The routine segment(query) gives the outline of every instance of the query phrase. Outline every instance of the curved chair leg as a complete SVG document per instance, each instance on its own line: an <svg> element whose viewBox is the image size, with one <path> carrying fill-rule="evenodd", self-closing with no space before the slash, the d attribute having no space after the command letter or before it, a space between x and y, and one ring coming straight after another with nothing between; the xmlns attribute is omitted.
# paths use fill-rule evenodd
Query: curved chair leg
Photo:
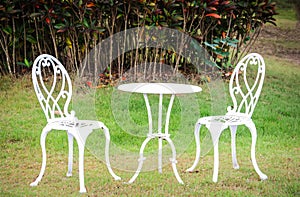
<svg viewBox="0 0 300 197"><path fill-rule="evenodd" d="M106 165L110 174L112 175L115 180L121 180L121 178L114 173L111 167L110 161L109 158L109 150L110 140L110 136L108 128L104 126L101 126L104 132L106 139L105 151L105 155Z"/></svg>
<svg viewBox="0 0 300 197"><path fill-rule="evenodd" d="M71 177L72 175L73 159L73 135L69 133L68 134L68 140L69 148L68 163L68 171L66 175L67 177Z"/></svg>
<svg viewBox="0 0 300 197"><path fill-rule="evenodd" d="M52 130L50 129L46 127L45 127L42 132L40 139L40 143L42 151L42 164L39 176L37 177L35 181L30 184L30 186L37 186L39 182L40 182L44 174L46 166L46 148L45 143L48 132Z"/></svg>
<svg viewBox="0 0 300 197"><path fill-rule="evenodd" d="M232 154L232 158L233 168L235 169L239 169L239 165L237 161L236 150L236 135L237 125L232 125L231 127L230 125L231 137L231 144Z"/></svg>
<svg viewBox="0 0 300 197"><path fill-rule="evenodd" d="M176 163L177 163L176 156L176 150L174 145L172 141L169 137L165 137L167 138L163 138L167 140L171 147L172 153L172 158L170 158L170 160L172 164L173 171L177 180L180 184L184 184L184 183L180 177L177 170Z"/></svg>
<svg viewBox="0 0 300 197"><path fill-rule="evenodd" d="M81 138L78 134L79 134L79 131L75 131L71 133L73 133L75 134L74 136L76 140L78 145L79 155L79 175L80 189L80 193L86 193L86 189L84 181L84 154L85 142L85 138Z"/></svg>
<svg viewBox="0 0 300 197"><path fill-rule="evenodd" d="M219 158L218 147L219 139L216 139L212 141L215 143L214 146L214 162L213 177L213 182L217 182L218 178L218 174L219 162Z"/></svg>
<svg viewBox="0 0 300 197"><path fill-rule="evenodd" d="M251 133L252 138L251 151L251 157L252 163L254 167L255 170L260 177L261 180L265 180L269 177L263 173L261 171L258 166L255 155L255 150L257 137L257 133L255 125L252 121L246 124L246 125L249 129Z"/></svg>
<svg viewBox="0 0 300 197"><path fill-rule="evenodd" d="M194 170L198 163L200 159L200 133L201 123L197 122L195 126L194 135L195 135L196 147L196 155L195 160L192 166L185 171L189 172L192 172Z"/></svg>
<svg viewBox="0 0 300 197"><path fill-rule="evenodd" d="M79 141L78 145L79 151L79 171L80 187L80 193L86 193L86 190L84 182L84 143L80 143Z"/></svg>
<svg viewBox="0 0 300 197"><path fill-rule="evenodd" d="M218 178L219 159L219 154L218 150L219 138L224 129L228 127L227 126L226 124L222 124L216 123L218 124L214 124L206 125L209 130L211 134L212 140L214 147L214 161L213 178L213 182L217 182Z"/></svg>

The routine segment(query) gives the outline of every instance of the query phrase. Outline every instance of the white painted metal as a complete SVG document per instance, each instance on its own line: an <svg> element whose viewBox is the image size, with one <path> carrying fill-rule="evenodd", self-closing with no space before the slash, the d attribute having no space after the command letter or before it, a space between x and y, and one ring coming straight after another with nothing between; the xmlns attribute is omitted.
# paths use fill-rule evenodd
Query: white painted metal
<svg viewBox="0 0 300 197"><path fill-rule="evenodd" d="M33 186L37 186L44 174L46 166L46 151L45 142L47 134L52 130L67 130L69 146L68 167L67 177L72 176L73 154L73 137L77 140L79 151L79 168L80 190L81 194L86 192L84 181L84 148L86 140L90 133L92 133L94 129L103 129L106 138L105 153L106 164L109 171L116 181L120 179L112 170L109 159L109 150L110 136L108 128L101 121L85 120L78 120L75 115L74 111L69 112L69 106L72 95L72 85L71 80L67 72L61 63L57 59L50 55L46 54L42 54L35 59L32 70L32 76L33 84L37 97L47 119L47 123L42 132L40 140L42 151L42 165L39 176L37 178L34 182L29 185ZM42 73L50 71L53 78L47 82L45 82L47 76Z"/></svg>
<svg viewBox="0 0 300 197"><path fill-rule="evenodd" d="M211 134L214 145L214 162L213 181L217 183L218 175L219 160L218 151L218 144L219 138L223 130L229 127L231 132L231 140L233 168L238 169L239 167L236 156L236 146L235 141L237 125L244 125L249 128L252 137L251 154L251 158L254 168L261 180L266 180L267 176L260 170L256 161L255 153L255 149L257 134L255 125L251 118L261 92L265 75L265 64L263 58L258 53L251 53L244 57L235 68L232 74L229 85L229 89L233 104L234 105L227 108L228 112L223 116L212 116L199 118L195 126L195 131L194 131L196 143L196 157L192 166L186 171L193 171L199 162L200 156L200 132L201 125L205 125L207 127ZM248 81L247 68L249 71L251 66L257 68L257 76L251 84L249 79Z"/></svg>
<svg viewBox="0 0 300 197"><path fill-rule="evenodd" d="M168 95L175 94L187 94L191 93L200 92L202 89L198 86L190 85L186 84L168 83L130 83L126 84L123 84L118 87L119 90L123 91L140 93L151 94L170 94Z"/></svg>
<svg viewBox="0 0 300 197"><path fill-rule="evenodd" d="M140 150L139 154L140 156L138 162L139 162L138 167L135 173L129 181L129 183L133 183L138 176L142 168L144 160L147 159L143 155L145 148L147 144L151 139L158 138L158 145L159 143L158 152L158 171L162 174L162 140L166 140L169 144L171 148L172 152L172 158L170 158L174 174L179 183L184 184L178 173L176 166L177 161L176 158L176 150L174 144L170 138L169 129L169 124L170 116L174 100L176 94L183 94L194 93L202 91L201 87L190 85L185 84L165 83L130 83L128 84L123 84L118 87L119 90L129 92L141 93L143 94L146 105L148 116L149 131L147 137L142 144ZM155 94L159 95L158 114L158 130L155 134L152 129L152 118L151 107L149 103L148 94ZM166 116L166 119L164 132L162 132L162 111L163 96L166 94L171 95Z"/></svg>

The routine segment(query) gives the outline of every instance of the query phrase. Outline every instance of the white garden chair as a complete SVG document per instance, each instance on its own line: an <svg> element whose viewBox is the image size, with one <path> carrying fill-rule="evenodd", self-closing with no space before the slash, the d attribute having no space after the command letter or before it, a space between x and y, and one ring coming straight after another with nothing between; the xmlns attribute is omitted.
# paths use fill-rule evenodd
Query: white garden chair
<svg viewBox="0 0 300 197"><path fill-rule="evenodd" d="M81 194L86 192L84 181L84 148L86 140L90 133L95 129L103 129L106 138L105 155L106 163L108 170L115 180L119 180L121 178L115 174L110 166L109 155L109 150L110 136L108 128L101 121L87 120L77 120L74 110L69 113L69 106L72 95L72 86L70 78L64 67L57 59L50 55L46 54L42 54L35 59L32 70L32 78L34 87L37 97L47 119L47 124L42 131L40 140L42 151L42 166L39 175L34 182L29 185L33 186L37 186L44 174L46 166L46 151L45 142L47 134L52 130L65 130L68 135L69 149L67 177L72 176L73 154L73 137L76 139L79 151L79 170L80 190ZM52 81L45 82L45 77L43 73L50 71L53 78Z"/></svg>
<svg viewBox="0 0 300 197"><path fill-rule="evenodd" d="M251 154L251 158L254 168L261 180L266 180L267 176L263 173L262 173L257 164L255 154L255 150L257 135L257 133L255 125L251 118L261 92L265 75L265 64L263 58L258 53L251 53L246 56L238 63L233 72L229 84L229 89L233 104L233 106L228 106L226 115L220 116L212 116L200 118L196 123L194 132L196 141L196 157L192 167L186 170L191 173L198 164L200 157L200 141L199 137L201 125L205 125L208 129L211 135L214 146L214 160L213 181L217 182L218 177L219 159L218 146L219 138L223 130L229 127L231 132L231 140L232 156L233 168L238 169L239 167L236 156L236 145L235 140L237 127L240 125L244 125L249 128L252 137ZM256 73L256 77L253 78L253 73L250 77L249 71L253 72L254 69ZM252 82L250 79L252 76Z"/></svg>

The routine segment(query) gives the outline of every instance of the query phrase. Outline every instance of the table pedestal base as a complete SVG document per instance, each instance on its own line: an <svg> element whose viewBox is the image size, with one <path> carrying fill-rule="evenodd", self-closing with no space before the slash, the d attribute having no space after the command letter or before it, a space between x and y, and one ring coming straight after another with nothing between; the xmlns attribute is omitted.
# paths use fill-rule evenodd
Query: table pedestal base
<svg viewBox="0 0 300 197"><path fill-rule="evenodd" d="M158 154L158 171L162 174L162 140L166 140L171 147L172 153L172 157L170 160L172 165L173 171L179 183L184 184L178 173L176 166L177 161L176 158L176 152L175 147L171 139L170 140L169 129L170 117L174 100L177 94L185 94L194 93L202 91L201 87L186 84L168 83L129 83L118 86L118 89L122 91L129 92L139 93L143 94L147 110L148 118L149 129L147 138L144 141L140 149L138 163L138 167L134 175L129 181L129 183L133 183L139 174L142 168L144 160L146 159L143 154L146 146L149 141L154 138L158 138L159 145ZM159 96L158 111L158 121L156 133L153 133L153 124L151 108L147 94L154 94ZM163 117L162 119L163 111L163 95L171 95L168 106L165 121L165 128L163 133L162 131L162 125Z"/></svg>
<svg viewBox="0 0 300 197"><path fill-rule="evenodd" d="M133 183L138 176L142 168L144 160L146 160L146 157L143 156L144 150L147 144L150 140L154 138L158 138L159 142L159 148L158 161L159 159L158 166L159 164L158 168L160 173L162 172L162 161L161 163L162 157L162 153L161 155L162 147L162 140L166 140L169 144L171 146L172 154L172 158L170 158L173 170L174 173L176 178L180 184L184 184L178 173L176 165L177 162L176 157L176 152L175 147L173 143L168 134L156 133L158 134L148 134L147 138L144 141L140 149L139 157L138 162L139 162L138 167L135 173L129 181L128 183Z"/></svg>

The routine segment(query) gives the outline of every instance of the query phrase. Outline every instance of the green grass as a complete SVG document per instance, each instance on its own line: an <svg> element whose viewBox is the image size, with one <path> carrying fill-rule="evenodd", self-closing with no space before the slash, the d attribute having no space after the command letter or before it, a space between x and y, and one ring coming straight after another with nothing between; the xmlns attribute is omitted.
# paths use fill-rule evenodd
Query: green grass
<svg viewBox="0 0 300 197"><path fill-rule="evenodd" d="M267 39L261 40L262 45L263 44L268 44L272 43L273 48L274 48L279 51L280 50L285 50L285 53L287 53L286 51L290 50L291 51L295 51L300 49L299 43L294 41L295 40L282 40L274 41L274 38L269 38L271 39L265 38Z"/></svg>
<svg viewBox="0 0 300 197"><path fill-rule="evenodd" d="M238 133L237 149L241 170L232 170L230 155L230 138L228 129L220 138L220 167L218 183L212 183L213 156L211 151L202 158L197 169L199 173L187 173L183 171L192 164L194 156L194 142L190 145L185 153L180 155L178 159L178 170L186 185L179 185L176 180L169 165L165 165L162 175L155 171L142 172L135 182L130 185L122 183L128 181L134 172L115 170L123 179L123 181L113 181L106 169L104 164L87 151L85 161L85 177L88 195L97 196L141 195L176 196L182 195L187 196L212 195L217 196L231 195L244 196L292 196L299 195L300 190L299 181L299 165L300 161L299 154L300 146L299 139L300 117L299 88L300 66L274 57L265 57L267 68L265 83L261 97L253 117L258 130L257 155L257 160L262 171L266 173L270 178L262 183L253 169L250 160L250 134L246 128L240 126ZM33 188L28 185L38 175L41 162L41 152L39 144L39 137L41 130L46 122L35 96L29 77L21 79L1 79L0 114L0 144L1 148L0 163L0 196L51 196L66 195L74 196L79 195L77 148L75 152L74 175L70 178L65 177L67 166L67 143L66 134L60 131L51 132L47 139L48 163L45 175L39 186ZM139 139L135 141L129 134L121 144L121 136L113 136L117 132L122 133L119 127L110 121L110 114L103 114L103 121L108 124L111 131L113 143L120 143L123 147L138 153L140 144L144 138ZM104 108L110 109L110 102L102 101ZM112 89L103 89L101 93L109 95Z"/></svg>
<svg viewBox="0 0 300 197"><path fill-rule="evenodd" d="M279 14L274 17L276 20L277 26L287 29L290 29L295 28L297 21L297 15L294 4L286 0L282 0L280 1L276 1L277 7L276 12ZM296 4L296 1L295 2Z"/></svg>
<svg viewBox="0 0 300 197"><path fill-rule="evenodd" d="M231 165L230 136L228 129L221 136L219 145L220 157L219 179L217 183L212 183L213 151L202 157L197 168L197 173L187 173L183 172L194 162L195 146L194 142L188 145L187 150L178 156L178 171L185 184L179 185L174 175L170 164L164 166L162 175L156 171L142 172L132 185L122 183L130 179L134 173L115 169L115 173L122 177L123 181L114 181L108 172L104 163L94 156L92 151L87 148L85 156L85 182L88 192L85 196L300 196L299 166L300 160L300 131L300 101L300 66L292 61L284 60L274 56L267 56L263 54L266 62L266 79L260 99L252 118L257 126L258 138L256 149L257 159L260 169L270 177L267 181L260 181L251 164L250 157L250 149L251 139L249 131L244 127L239 127L237 135L237 151L240 170L234 170ZM0 196L79 196L78 161L78 151L75 144L74 168L73 177L67 178L65 174L67 170L67 156L68 146L66 133L61 131L50 132L47 138L47 168L43 178L38 187L30 187L29 185L38 175L41 164L41 152L39 141L41 131L46 121L35 95L29 75L19 79L13 79L6 77L0 77ZM112 143L123 148L137 153L144 137L133 136L122 130L118 124L114 121L111 106L111 98L112 88L100 89L96 96L102 98L97 104L96 114L110 129ZM147 121L142 98L137 95L130 103L130 109L137 110L130 115L134 121L144 128ZM211 98L206 94L207 90L204 86L203 91L198 98L201 102L201 115L209 115ZM287 20L289 25L295 22L292 15L283 16L278 21ZM176 110L176 101L172 120L175 124L180 110ZM149 148L147 154L158 145L153 141ZM175 132L179 125L173 124L171 130ZM294 48L294 44L285 47ZM125 164L126 160L119 163ZM131 132L142 132L138 130ZM97 135L91 139L96 139ZM190 130L192 136L193 130Z"/></svg>
<svg viewBox="0 0 300 197"><path fill-rule="evenodd" d="M296 27L297 22L297 18L296 13L294 9L282 9L278 11L279 15L276 15L274 18L276 19L276 23L278 27L281 27L285 29L292 29ZM267 24L270 25L272 24Z"/></svg>

